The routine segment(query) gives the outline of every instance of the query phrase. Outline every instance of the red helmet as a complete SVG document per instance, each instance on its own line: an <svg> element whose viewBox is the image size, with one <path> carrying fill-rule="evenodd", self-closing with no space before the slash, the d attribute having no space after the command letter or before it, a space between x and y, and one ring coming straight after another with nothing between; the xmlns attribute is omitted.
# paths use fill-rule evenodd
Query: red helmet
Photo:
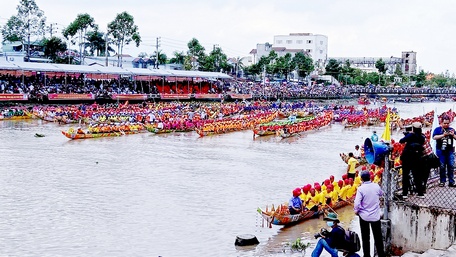
<svg viewBox="0 0 456 257"><path fill-rule="evenodd" d="M297 188L293 190L293 196L296 197L300 195L301 193L301 188Z"/></svg>
<svg viewBox="0 0 456 257"><path fill-rule="evenodd" d="M338 182L338 186L341 187L344 185L344 181L343 180L339 180Z"/></svg>

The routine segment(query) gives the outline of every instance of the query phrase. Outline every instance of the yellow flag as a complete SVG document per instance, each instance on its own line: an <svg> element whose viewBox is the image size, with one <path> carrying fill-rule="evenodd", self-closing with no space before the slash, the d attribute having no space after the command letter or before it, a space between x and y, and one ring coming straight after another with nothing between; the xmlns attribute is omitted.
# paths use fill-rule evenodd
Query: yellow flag
<svg viewBox="0 0 456 257"><path fill-rule="evenodd" d="M390 142L391 140L390 123L390 114L388 109L387 115L385 121L385 129L381 137L382 138L384 142Z"/></svg>

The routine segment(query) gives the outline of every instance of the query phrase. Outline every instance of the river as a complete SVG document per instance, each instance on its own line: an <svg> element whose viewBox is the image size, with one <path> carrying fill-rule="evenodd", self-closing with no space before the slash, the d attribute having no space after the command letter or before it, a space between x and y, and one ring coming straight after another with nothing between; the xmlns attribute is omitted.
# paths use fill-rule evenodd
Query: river
<svg viewBox="0 0 456 257"><path fill-rule="evenodd" d="M262 226L262 221L255 208L287 201L293 188L317 181L320 182L332 175L339 179L347 167L338 154L351 151L375 130L381 135L383 127L367 127L347 129L337 124L287 139L268 137L253 139L253 131L246 131L200 138L194 132L158 135L147 133L120 137L70 141L59 132L70 127L38 120L21 121L0 121L0 154L2 162L0 170L0 255L5 256L264 256L291 256L281 252L281 243L304 237L315 243L312 235L326 224L322 219L316 219L288 228ZM413 117L437 108L437 114L455 107L453 102L441 103L395 103L402 118ZM234 246L236 235L253 233L261 243L257 247L238 248ZM357 226L351 207L338 210L344 227ZM402 134L396 131L391 137L399 139ZM45 134L42 138L34 137L35 133Z"/></svg>

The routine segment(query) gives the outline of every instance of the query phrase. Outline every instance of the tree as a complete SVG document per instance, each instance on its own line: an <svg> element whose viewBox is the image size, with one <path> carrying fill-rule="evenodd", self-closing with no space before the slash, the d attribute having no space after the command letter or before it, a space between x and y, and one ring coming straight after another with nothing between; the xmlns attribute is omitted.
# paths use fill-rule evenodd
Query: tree
<svg viewBox="0 0 456 257"><path fill-rule="evenodd" d="M31 36L43 35L45 26L46 18L43 11L39 9L39 8L34 0L20 0L20 2L16 9L18 12L16 16L12 16L4 26L2 30L3 41L20 41L24 46L24 41L28 42L27 43L27 61L30 54L30 42Z"/></svg>
<svg viewBox="0 0 456 257"><path fill-rule="evenodd" d="M418 75L417 73L415 80L416 78L416 85L417 87L421 87L425 84L426 80L426 74L422 69L419 73Z"/></svg>
<svg viewBox="0 0 456 257"><path fill-rule="evenodd" d="M375 66L378 69L379 73L385 74L386 70L386 66L384 61L383 61L381 57L380 59L376 61Z"/></svg>
<svg viewBox="0 0 456 257"><path fill-rule="evenodd" d="M351 64L349 60L346 60L345 64L341 67L341 72L339 75L338 79L342 81L345 81L345 84L349 84L352 83L352 82L355 72L356 69L351 67Z"/></svg>
<svg viewBox="0 0 456 257"><path fill-rule="evenodd" d="M124 45L129 45L131 41L135 42L137 48L140 45L141 39L140 35L138 31L138 26L134 24L134 19L131 15L124 11L116 16L114 20L108 24L108 33L111 34L114 39L114 45L116 45L118 50L117 52L118 60L118 67L121 67L123 51Z"/></svg>
<svg viewBox="0 0 456 257"><path fill-rule="evenodd" d="M44 53L47 57L51 58L54 63L57 60L59 51L60 52L62 52L67 50L67 46L65 42L64 42L59 38L58 38L54 36L52 38L48 39L44 39L43 46L44 44Z"/></svg>
<svg viewBox="0 0 456 257"><path fill-rule="evenodd" d="M293 58L292 63L297 72L299 77L304 78L308 76L314 69L315 68L313 62L312 58L309 57L302 52L297 52Z"/></svg>
<svg viewBox="0 0 456 257"><path fill-rule="evenodd" d="M227 57L223 52L220 47L216 47L214 46L213 50L210 52L208 56L202 56L198 58L199 68L199 70L204 71L209 71L214 72L219 71L222 69L228 69L227 58Z"/></svg>
<svg viewBox="0 0 456 257"><path fill-rule="evenodd" d="M23 45L24 39L26 39L21 36L21 29L22 23L17 16L11 16L9 20L7 22L2 29L2 32L3 42L10 41L8 42L21 41Z"/></svg>
<svg viewBox="0 0 456 257"><path fill-rule="evenodd" d="M160 64L166 64L167 62L167 57L165 53L160 50L158 51L158 55L156 51L154 52L154 56L151 57L155 58L155 63L157 70L159 65Z"/></svg>
<svg viewBox="0 0 456 257"><path fill-rule="evenodd" d="M286 78L284 79L288 79L288 74L294 69L292 61L292 57L290 53L286 53L284 56L280 57L277 58L274 67L274 73L279 73L277 74L282 75Z"/></svg>
<svg viewBox="0 0 456 257"><path fill-rule="evenodd" d="M62 33L65 38L68 39L78 34L78 39L80 59L81 60L80 64L82 65L84 61L84 54L86 46L85 40L86 38L88 28L94 28L96 31L98 27L94 22L94 20L89 14L85 13L87 14L78 14L76 18L69 26L64 29Z"/></svg>
<svg viewBox="0 0 456 257"><path fill-rule="evenodd" d="M191 70L199 70L200 66L204 66L204 63L206 58L205 49L199 42L196 38L192 38L187 44L188 48L187 54L188 58L187 60L188 64L191 64Z"/></svg>
<svg viewBox="0 0 456 257"><path fill-rule="evenodd" d="M182 52L174 51L173 53L174 57L173 57L168 61L171 63L180 64L184 64L184 61L185 57L184 52L180 51Z"/></svg>
<svg viewBox="0 0 456 257"><path fill-rule="evenodd" d="M334 59L330 59L328 62L328 63L325 68L326 70L325 74L330 75L336 78L340 76L339 75L341 71L340 63L336 60Z"/></svg>
<svg viewBox="0 0 456 257"><path fill-rule="evenodd" d="M87 32L87 36L86 38L87 42L85 43L85 47L89 47L90 55L94 56L94 53L97 53L97 56L102 56L100 55L106 56L106 38L104 33L97 30L93 30L95 31L91 31ZM108 52L113 52L114 50L108 45Z"/></svg>

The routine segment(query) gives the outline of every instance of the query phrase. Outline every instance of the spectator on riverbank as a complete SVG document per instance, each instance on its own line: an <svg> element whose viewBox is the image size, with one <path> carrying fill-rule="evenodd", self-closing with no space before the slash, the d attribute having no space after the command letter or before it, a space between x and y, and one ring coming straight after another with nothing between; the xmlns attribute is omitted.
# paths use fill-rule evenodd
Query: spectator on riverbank
<svg viewBox="0 0 456 257"><path fill-rule="evenodd" d="M381 227L381 220L380 199L383 195L383 191L377 183L372 183L369 171L365 170L360 175L363 182L357 189L354 205L354 211L359 217L361 232L363 255L365 257L371 257L370 250L370 230L372 229L373 235L378 257L386 257L384 249Z"/></svg>

